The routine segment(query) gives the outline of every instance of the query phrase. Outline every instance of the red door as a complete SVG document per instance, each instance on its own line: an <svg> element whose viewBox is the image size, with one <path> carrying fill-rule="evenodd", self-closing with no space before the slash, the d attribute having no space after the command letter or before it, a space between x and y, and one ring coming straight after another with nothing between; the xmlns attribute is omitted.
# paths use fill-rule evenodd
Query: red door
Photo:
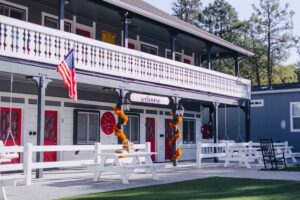
<svg viewBox="0 0 300 200"><path fill-rule="evenodd" d="M189 64L191 64L191 60L187 59L184 59L184 63Z"/></svg>
<svg viewBox="0 0 300 200"><path fill-rule="evenodd" d="M172 129L170 127L171 122L172 124L172 119L165 119L165 160L171 160L173 156L173 151L172 146L169 145L168 142L171 138L173 133L172 134Z"/></svg>
<svg viewBox="0 0 300 200"><path fill-rule="evenodd" d="M146 118L146 142L150 142L151 144L151 152L155 152L155 118ZM153 154L151 157L153 161L155 160L155 156Z"/></svg>
<svg viewBox="0 0 300 200"><path fill-rule="evenodd" d="M135 49L135 45L131 43L128 43L128 48L131 49Z"/></svg>
<svg viewBox="0 0 300 200"><path fill-rule="evenodd" d="M6 139L10 128L11 126L11 131L12 135L7 140L5 145L7 146L20 145L21 143L21 109L15 108L9 109L11 108L6 108L0 107L0 140L2 140L4 144ZM20 161L20 155L19 158L14 159L13 158L11 163L19 163ZM13 137L15 141L15 144L12 138ZM10 116L10 112L11 110L12 114Z"/></svg>
<svg viewBox="0 0 300 200"><path fill-rule="evenodd" d="M45 118L44 137L44 145L57 145L57 111L45 111ZM57 160L57 153L55 152L44 152L44 162L53 162Z"/></svg>
<svg viewBox="0 0 300 200"><path fill-rule="evenodd" d="M82 36L86 37L91 38L91 33L92 32L88 31L78 28L76 28L76 34Z"/></svg>

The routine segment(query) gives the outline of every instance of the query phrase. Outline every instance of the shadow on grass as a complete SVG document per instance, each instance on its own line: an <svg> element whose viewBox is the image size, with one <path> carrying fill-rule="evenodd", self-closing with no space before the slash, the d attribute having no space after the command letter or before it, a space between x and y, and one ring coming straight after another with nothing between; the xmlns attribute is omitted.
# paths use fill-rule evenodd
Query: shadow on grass
<svg viewBox="0 0 300 200"><path fill-rule="evenodd" d="M283 169L279 170L281 171L285 171L296 172L300 172L300 164L290 164L292 165L287 165L287 167Z"/></svg>
<svg viewBox="0 0 300 200"><path fill-rule="evenodd" d="M300 182L290 181L259 180L251 179L224 178L212 177L214 178L200 179L169 184L152 186L108 192L98 193L70 198L68 199L76 200L74 199L88 200L105 199L109 200L118 199L127 200L132 199L136 200L140 199L142 200L159 199L157 200L168 199L174 200L180 199L189 200L204 199L237 199L266 200L270 199L274 200L278 199L282 200L287 199L300 199Z"/></svg>

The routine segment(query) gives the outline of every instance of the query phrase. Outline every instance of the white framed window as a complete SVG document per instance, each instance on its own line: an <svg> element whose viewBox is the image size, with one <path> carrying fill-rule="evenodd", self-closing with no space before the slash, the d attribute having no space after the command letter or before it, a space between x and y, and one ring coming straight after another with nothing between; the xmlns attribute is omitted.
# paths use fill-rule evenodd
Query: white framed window
<svg viewBox="0 0 300 200"><path fill-rule="evenodd" d="M182 61L182 57L181 53L177 52L175 52L175 60L181 62ZM165 51L166 58L171 59L172 59L172 57L171 50L167 49Z"/></svg>
<svg viewBox="0 0 300 200"><path fill-rule="evenodd" d="M194 119L183 119L183 143L186 144L192 144L196 143L196 141L195 128L196 124Z"/></svg>
<svg viewBox="0 0 300 200"><path fill-rule="evenodd" d="M290 124L291 132L300 132L300 102L291 102L290 105Z"/></svg>
<svg viewBox="0 0 300 200"><path fill-rule="evenodd" d="M159 47L155 45L151 44L141 41L140 42L139 36L140 35L138 35L136 40L129 38L128 39L128 48L131 49L137 50L140 51L150 54L154 55L158 55L158 53ZM123 39L123 36L122 37Z"/></svg>
<svg viewBox="0 0 300 200"><path fill-rule="evenodd" d="M175 52L175 60L181 62L188 64L189 64L193 65L194 63L194 53L193 56L189 56L184 54L184 50L181 51L183 52ZM165 57L169 59L172 59L171 51L170 49L166 49L165 52Z"/></svg>
<svg viewBox="0 0 300 200"><path fill-rule="evenodd" d="M18 4L12 3L4 0L0 0L0 14L6 16L17 19L25 21L28 21L28 7L23 6Z"/></svg>
<svg viewBox="0 0 300 200"><path fill-rule="evenodd" d="M74 143L77 144L93 144L100 141L100 125L99 121L100 117L100 112L96 111L75 110L75 131Z"/></svg>
<svg viewBox="0 0 300 200"><path fill-rule="evenodd" d="M40 23L44 26L51 28L57 29L59 25L58 22L58 16L53 15L45 12L42 12L42 23ZM73 25L73 21L66 19L64 19L64 31L68 32L72 32Z"/></svg>
<svg viewBox="0 0 300 200"><path fill-rule="evenodd" d="M143 52L154 55L158 55L158 46L157 46L150 44L142 42L140 44L140 50Z"/></svg>
<svg viewBox="0 0 300 200"><path fill-rule="evenodd" d="M128 139L132 142L136 144L139 144L140 142L140 124L139 116L137 115L132 115L128 114L128 118L129 120L127 124L127 125L124 126L124 132Z"/></svg>
<svg viewBox="0 0 300 200"><path fill-rule="evenodd" d="M259 99L255 100L251 100L251 107L264 107L264 100L262 99Z"/></svg>

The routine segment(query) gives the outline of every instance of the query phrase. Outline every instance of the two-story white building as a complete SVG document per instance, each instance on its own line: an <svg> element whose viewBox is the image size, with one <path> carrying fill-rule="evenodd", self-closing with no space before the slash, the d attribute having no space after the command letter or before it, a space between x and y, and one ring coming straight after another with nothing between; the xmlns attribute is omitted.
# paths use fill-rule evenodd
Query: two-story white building
<svg viewBox="0 0 300 200"><path fill-rule="evenodd" d="M182 136L178 143L183 152L181 160L195 159L196 142L202 139L201 129L204 113L209 113L209 119L213 124L214 137L217 142L218 130L218 107L226 105L239 107L246 112L246 138L249 138L250 81L239 77L239 58L253 55L248 51L176 18L141 0L0 0L0 139L5 140L10 126L17 145L29 143L37 144L39 134L43 139L44 145L91 144L97 142L115 144L119 142L112 129L118 117L113 115L112 108L119 100L119 90L126 94L124 98L129 105L125 106L130 122L124 127L124 131L132 142L139 143L151 142L153 151L159 152L154 160L161 162L172 158L172 148L166 144L172 133L168 125L172 119L170 115L175 98L185 109L182 127ZM72 47L75 52L75 59L78 87L78 103L73 102L70 98L56 67ZM212 59L235 59L235 76L217 72L212 64ZM72 159L87 156L79 152L66 154L46 153L44 159L48 161ZM43 110L43 103L45 103L44 119L37 114L39 106ZM38 121L44 121L44 131L39 132L37 128ZM11 137L7 140L7 145L13 145ZM35 80L40 82L36 85Z"/></svg>

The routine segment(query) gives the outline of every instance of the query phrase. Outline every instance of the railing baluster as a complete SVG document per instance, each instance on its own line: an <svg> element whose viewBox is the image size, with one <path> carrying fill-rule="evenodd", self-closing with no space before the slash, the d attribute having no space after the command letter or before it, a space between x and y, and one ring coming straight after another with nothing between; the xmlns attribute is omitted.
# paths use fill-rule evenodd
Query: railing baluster
<svg viewBox="0 0 300 200"><path fill-rule="evenodd" d="M168 84L173 86L177 86L189 89L196 89L202 91L206 91L235 97L250 98L250 82L243 79L239 80L235 77L221 74L214 71L188 65L162 58L156 58L147 54L134 52L128 49L125 51L119 47L93 40L88 39L84 40L80 37L63 32L39 26L13 19L9 19L5 16L1 16L0 21L0 51L4 55L23 58L34 61L35 60L42 61L46 63L55 64L59 63L72 47L75 49L75 62L81 69L99 72L104 71L109 74L119 76L125 76L131 78L145 80L156 83L159 81L163 81Z"/></svg>

